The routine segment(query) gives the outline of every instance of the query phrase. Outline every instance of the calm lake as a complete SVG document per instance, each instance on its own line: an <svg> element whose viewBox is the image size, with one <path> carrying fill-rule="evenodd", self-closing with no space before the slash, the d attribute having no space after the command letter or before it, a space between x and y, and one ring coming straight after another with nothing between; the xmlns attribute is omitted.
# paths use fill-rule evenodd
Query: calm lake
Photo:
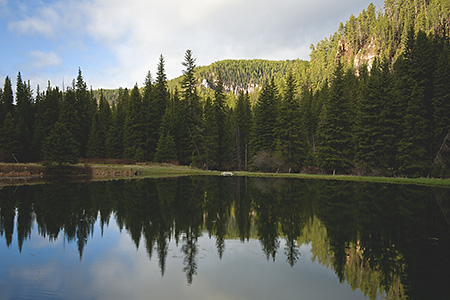
<svg viewBox="0 0 450 300"><path fill-rule="evenodd" d="M313 180L195 176L190 177L79 183L55 183L25 186L5 186L0 189L0 299L283 299L450 299L450 189L413 186Z"/></svg>

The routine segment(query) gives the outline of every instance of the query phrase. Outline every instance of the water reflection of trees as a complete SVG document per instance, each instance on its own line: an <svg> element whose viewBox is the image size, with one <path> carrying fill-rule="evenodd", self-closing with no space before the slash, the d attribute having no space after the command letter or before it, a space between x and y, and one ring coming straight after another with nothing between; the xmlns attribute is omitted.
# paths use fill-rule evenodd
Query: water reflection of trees
<svg viewBox="0 0 450 300"><path fill-rule="evenodd" d="M0 189L0 232L9 248L16 230L20 252L25 241L30 238L32 225L36 224L38 233L52 241L62 237L77 244L81 260L83 251L93 233L95 222L99 221L101 230L114 218L120 229L128 232L137 248L145 246L150 260L156 254L162 276L165 272L169 243L173 238L184 255L184 270L189 285L197 273L198 238L205 233L215 240L219 259L226 255L226 239L246 240L257 237L267 258L274 260L280 256L281 239L285 240L283 254L288 264L294 266L300 258L299 245L310 244L314 260L333 268L341 282L347 281L353 289L359 288L372 300L378 295L393 299L411 298L416 299L427 298L442 299L450 295L448 284L450 237L449 227L441 213L443 205L450 205L440 200L438 205L429 188L375 184L275 179L204 177L187 177L176 179L151 179L147 180L54 184ZM440 199L444 199L449 191L439 190Z"/></svg>

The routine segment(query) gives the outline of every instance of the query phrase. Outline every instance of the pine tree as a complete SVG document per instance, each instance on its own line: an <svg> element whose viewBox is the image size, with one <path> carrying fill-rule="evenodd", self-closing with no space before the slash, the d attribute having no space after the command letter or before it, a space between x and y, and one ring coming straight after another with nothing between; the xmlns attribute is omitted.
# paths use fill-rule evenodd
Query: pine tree
<svg viewBox="0 0 450 300"><path fill-rule="evenodd" d="M217 129L217 151L215 155L215 161L217 169L222 170L228 165L229 161L229 152L230 154L229 146L230 142L229 137L228 114L227 107L226 108L224 89L223 82L220 72L218 78L215 85L215 89L213 107L215 118L216 125Z"/></svg>
<svg viewBox="0 0 450 300"><path fill-rule="evenodd" d="M78 109L78 102L76 98L76 91L72 88L68 88L66 92L63 96L59 118L59 122L63 125L66 130L68 130L75 140L77 147L76 152L81 154L81 142L83 138L83 134L80 122L81 122L79 113Z"/></svg>
<svg viewBox="0 0 450 300"><path fill-rule="evenodd" d="M145 158L145 112L142 106L143 105L138 86L136 84L131 92L127 116L126 116L124 132L124 158L133 158L139 161L143 161Z"/></svg>
<svg viewBox="0 0 450 300"><path fill-rule="evenodd" d="M156 151L154 160L158 162L175 162L177 159L177 151L176 146L172 132L173 122L173 113L170 107L168 107L164 116L161 124L158 145Z"/></svg>
<svg viewBox="0 0 450 300"><path fill-rule="evenodd" d="M112 124L108 132L106 142L106 148L107 156L109 157L118 159L123 157L124 149L124 130L126 117L128 109L129 101L129 96L128 89L119 89L119 93L118 102L113 109L112 116Z"/></svg>
<svg viewBox="0 0 450 300"><path fill-rule="evenodd" d="M42 143L50 133L55 124L59 118L61 105L63 97L61 91L57 88L53 88L49 85L44 95L38 97L39 93L36 97L36 111L34 129L34 134L33 138L32 147L35 159L38 160L42 159L42 155L41 153L42 147Z"/></svg>
<svg viewBox="0 0 450 300"><path fill-rule="evenodd" d="M318 130L318 135L317 158L319 166L323 168L326 172L332 172L347 173L351 166L352 161L351 156L351 143L352 139L351 132L351 124L348 115L348 103L344 96L344 85L342 65L339 61L334 72L334 76L331 84L329 97L324 104Z"/></svg>
<svg viewBox="0 0 450 300"><path fill-rule="evenodd" d="M189 137L191 141L192 156L191 161L198 165L202 164L201 160L202 154L202 134L203 130L202 117L202 111L196 86L197 86L197 81L195 75L195 63L196 59L192 56L192 51L188 49L185 54L185 61L181 64L187 69L183 70L182 89L182 96L183 106L185 106L188 112L188 117L186 121L186 127L189 133Z"/></svg>
<svg viewBox="0 0 450 300"><path fill-rule="evenodd" d="M206 165L206 169L217 169L218 167L217 161L216 159L218 154L219 140L219 132L217 118L215 108L212 102L210 97L207 97L204 106L204 120L205 124L204 141L204 161Z"/></svg>
<svg viewBox="0 0 450 300"><path fill-rule="evenodd" d="M447 133L450 129L450 77L450 44L448 36L445 35L437 41L441 49L436 64L436 68L433 74L433 106L434 110L433 119L434 127L433 140L434 144L433 147L432 158L434 159Z"/></svg>
<svg viewBox="0 0 450 300"><path fill-rule="evenodd" d="M10 162L14 162L17 158L19 153L22 153L23 147L21 143L20 134L19 128L16 120L10 112L8 112L5 117L2 128L0 126L0 158L5 161Z"/></svg>
<svg viewBox="0 0 450 300"><path fill-rule="evenodd" d="M30 161L33 157L31 150L31 145L33 137L34 113L34 105L33 101L32 92L29 84L22 80L20 72L19 72L17 77L16 90L16 116L18 125L18 129L20 133L20 138L22 146L22 153L17 153L21 158L22 161Z"/></svg>
<svg viewBox="0 0 450 300"><path fill-rule="evenodd" d="M9 76L5 77L5 78L3 91L0 104L0 126L2 125L4 121L7 114L10 112L12 116L15 112L14 104L13 103L14 99L11 82Z"/></svg>
<svg viewBox="0 0 450 300"><path fill-rule="evenodd" d="M78 162L78 146L73 136L63 123L57 122L52 130L50 134L45 140L43 144L43 157L47 164L55 164L59 166L67 163L70 164L74 164Z"/></svg>
<svg viewBox="0 0 450 300"><path fill-rule="evenodd" d="M248 93L245 93L241 90L238 97L235 110L233 111L234 117L233 115L234 135L235 143L234 147L236 155L237 167L238 170L247 169L248 158L249 144L250 139L251 135L252 121L252 114L250 102L249 98Z"/></svg>
<svg viewBox="0 0 450 300"><path fill-rule="evenodd" d="M276 146L276 134L278 111L278 94L273 77L270 82L265 85L262 90L254 109L254 116L252 146L252 153L255 154L262 150L273 152Z"/></svg>
<svg viewBox="0 0 450 300"><path fill-rule="evenodd" d="M91 123L93 119L96 109L96 104L91 93L87 90L87 85L84 80L81 69L79 68L77 77L75 87L74 87L77 105L76 110L80 122L79 125L80 129L79 136L77 133L75 136L77 142L80 146L80 153L82 157L86 157L87 145L89 136L89 132L91 128Z"/></svg>
<svg viewBox="0 0 450 300"><path fill-rule="evenodd" d="M410 176L421 176L426 175L431 164L432 160L431 148L432 124L433 107L431 102L433 97L432 90L432 76L434 68L433 55L430 42L427 36L423 32L419 32L416 39L408 43L412 49L406 48L404 55L404 61L408 64L407 69L407 73L402 75L406 78L408 92L406 95L407 106L403 119L403 136L399 143L399 169L402 174Z"/></svg>
<svg viewBox="0 0 450 300"><path fill-rule="evenodd" d="M370 76L367 81L367 87L361 100L358 119L357 144L358 144L357 157L359 160L373 169L383 172L388 175L392 175L393 169L392 169L395 164L396 142L395 131L397 127L393 103L392 76L389 69L389 65L387 61L379 61L377 58L373 63Z"/></svg>
<svg viewBox="0 0 450 300"><path fill-rule="evenodd" d="M292 72L287 74L285 87L278 117L277 136L277 150L283 159L288 163L289 167L292 167L299 172L305 161L307 153L307 142L305 121L300 109L300 104L298 100L295 96L297 87Z"/></svg>
<svg viewBox="0 0 450 300"><path fill-rule="evenodd" d="M173 114L173 136L175 141L177 152L177 158L180 164L189 164L192 162L192 158L193 146L191 137L190 132L187 125L189 116L189 113L186 101L180 100L178 90L176 89L172 97L171 104L173 108L172 112Z"/></svg>

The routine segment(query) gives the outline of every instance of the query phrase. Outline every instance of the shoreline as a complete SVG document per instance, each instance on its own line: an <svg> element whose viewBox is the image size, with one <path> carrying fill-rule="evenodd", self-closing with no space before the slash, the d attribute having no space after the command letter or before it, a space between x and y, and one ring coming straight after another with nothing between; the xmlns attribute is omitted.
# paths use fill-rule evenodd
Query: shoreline
<svg viewBox="0 0 450 300"><path fill-rule="evenodd" d="M134 179L185 176L197 175L208 176L221 176L221 171L210 171L194 168L187 166L182 166L160 163L153 163L139 164L132 165L104 164L82 164L74 165L71 179L77 180L94 181L125 179ZM233 175L238 176L277 178L292 178L314 180L331 180L363 182L399 184L409 184L436 187L443 187L450 188L450 179L426 178L383 177L376 177L349 175L330 175L314 174L292 173L271 173L240 171L234 171ZM0 186L46 183L50 181L48 176L44 175L45 169L43 165L36 163L0 163ZM60 178L59 174L55 174L54 178Z"/></svg>

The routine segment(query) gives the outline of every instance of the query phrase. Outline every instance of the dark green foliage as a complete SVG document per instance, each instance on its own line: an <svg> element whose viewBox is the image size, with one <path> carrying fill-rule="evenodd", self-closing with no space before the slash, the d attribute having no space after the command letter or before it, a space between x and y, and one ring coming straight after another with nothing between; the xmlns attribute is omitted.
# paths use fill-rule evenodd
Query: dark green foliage
<svg viewBox="0 0 450 300"><path fill-rule="evenodd" d="M326 172L348 173L352 164L352 159L351 155L352 149L351 123L349 117L349 100L344 95L344 82L342 64L338 62L331 85L329 97L324 104L318 130L318 135L317 158L320 165Z"/></svg>
<svg viewBox="0 0 450 300"><path fill-rule="evenodd" d="M143 104L141 96L137 84L131 92L130 97L128 108L128 112L125 120L124 135L124 152L123 156L126 158L133 158L139 161L143 161L145 158L145 141L146 143L145 134L145 111L143 108Z"/></svg>
<svg viewBox="0 0 450 300"><path fill-rule="evenodd" d="M63 97L61 91L57 88L52 88L48 85L47 91L42 95L37 94L36 99L36 110L34 129L33 142L32 140L33 157L38 160L42 159L41 151L42 147L42 143L49 134L55 123L58 121L59 117L62 98Z"/></svg>
<svg viewBox="0 0 450 300"><path fill-rule="evenodd" d="M78 162L78 146L72 134L66 127L64 123L57 122L54 126L49 136L44 140L42 152L44 160L50 165L54 164L58 165L69 164L74 164Z"/></svg>
<svg viewBox="0 0 450 300"><path fill-rule="evenodd" d="M127 111L128 110L129 94L127 89L123 90L121 89L117 105L113 106L112 117L112 124L106 138L106 152L108 157L113 158L122 158L124 146L123 142L124 128Z"/></svg>
<svg viewBox="0 0 450 300"><path fill-rule="evenodd" d="M394 114L395 109L393 106L393 79L389 69L389 64L385 61L380 61L376 59L373 64L367 85L363 92L359 106L358 121L356 134L357 148L358 146L356 159L371 170L392 170L395 165L396 141L396 133L398 129L398 123Z"/></svg>
<svg viewBox="0 0 450 300"><path fill-rule="evenodd" d="M228 114L225 102L225 96L223 88L223 82L219 73L214 96L214 103L208 98L204 107L204 119L205 123L204 138L205 159L204 159L207 168L222 170L230 163L230 134L228 118Z"/></svg>
<svg viewBox="0 0 450 300"><path fill-rule="evenodd" d="M185 122L186 128L188 132L191 144L190 148L192 149L191 161L198 165L203 165L202 158L202 135L203 131L202 116L202 110L199 97L197 93L197 81L195 75L195 63L196 59L192 56L192 51L188 49L185 54L185 59L182 65L186 68L183 72L182 89L182 101L181 106L187 109L187 118Z"/></svg>
<svg viewBox="0 0 450 300"><path fill-rule="evenodd" d="M77 149L78 153L81 153L80 147L82 138L83 140L80 121L80 117L77 111L77 105L78 103L76 97L76 93L73 89L69 88L64 95L62 100L60 113L59 118L59 122L63 124L65 129L69 131L75 140L77 145Z"/></svg>
<svg viewBox="0 0 450 300"><path fill-rule="evenodd" d="M82 75L81 69L79 68L77 77L74 89L75 93L76 101L76 111L77 117L79 121L79 132L74 135L76 139L80 146L80 153L82 157L86 157L87 145L89 136L89 132L91 128L91 124L96 110L96 104L92 94L88 91L87 86Z"/></svg>
<svg viewBox="0 0 450 300"><path fill-rule="evenodd" d="M252 144L252 153L255 154L262 150L270 151L274 151L276 146L276 133L279 104L277 87L275 85L274 79L273 79L264 86L254 109L253 133Z"/></svg>
<svg viewBox="0 0 450 300"><path fill-rule="evenodd" d="M112 124L112 114L109 105L106 100L103 96L103 93L100 94L99 106L93 119L89 136L88 144L87 149L87 157L94 158L107 158L106 144L108 133L110 132L110 128Z"/></svg>
<svg viewBox="0 0 450 300"><path fill-rule="evenodd" d="M296 97L296 83L292 73L289 73L286 79L285 88L283 92L283 98L281 103L278 117L277 138L277 144L276 148L280 155L286 162L289 168L292 168L299 172L304 163L307 155L308 147L305 122L304 114L301 110L299 101Z"/></svg>
<svg viewBox="0 0 450 300"><path fill-rule="evenodd" d="M167 130L164 124L164 118L163 120L163 124L161 128L161 132L154 160L158 162L175 162L177 161L177 157L176 146L174 139L170 131L171 130Z"/></svg>
<svg viewBox="0 0 450 300"><path fill-rule="evenodd" d="M21 159L20 154L23 153L23 146L21 143L21 133L18 125L16 120L10 112L8 112L5 117L2 128L0 126L0 158L5 161L10 162L16 162L15 158Z"/></svg>
<svg viewBox="0 0 450 300"><path fill-rule="evenodd" d="M243 170L241 169L247 170L248 166L249 149L249 145L251 136L252 122L252 114L250 102L248 94L241 91L238 97L236 107L233 112L233 119L234 141L235 157L237 164L237 170Z"/></svg>

